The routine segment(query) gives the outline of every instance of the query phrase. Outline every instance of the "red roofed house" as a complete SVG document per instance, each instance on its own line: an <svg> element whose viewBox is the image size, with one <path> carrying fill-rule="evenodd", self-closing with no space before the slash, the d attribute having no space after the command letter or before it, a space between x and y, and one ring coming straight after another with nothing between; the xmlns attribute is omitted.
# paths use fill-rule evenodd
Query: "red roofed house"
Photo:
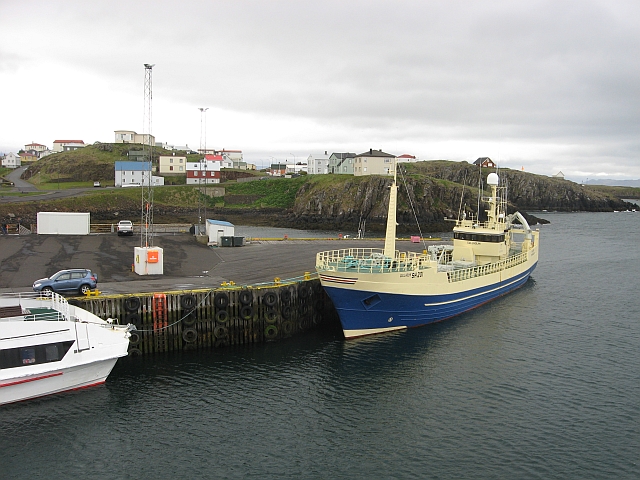
<svg viewBox="0 0 640 480"><path fill-rule="evenodd" d="M186 162L186 184L203 184L220 183L221 174L220 170L222 165L223 159L222 155L206 155L203 160L196 162Z"/></svg>
<svg viewBox="0 0 640 480"><path fill-rule="evenodd" d="M53 151L55 152L72 151L81 148L85 147L85 143L81 140L55 140L53 143Z"/></svg>
<svg viewBox="0 0 640 480"><path fill-rule="evenodd" d="M406 154L404 154L397 157L396 158L396 163L413 163L418 161L416 157L412 155Z"/></svg>

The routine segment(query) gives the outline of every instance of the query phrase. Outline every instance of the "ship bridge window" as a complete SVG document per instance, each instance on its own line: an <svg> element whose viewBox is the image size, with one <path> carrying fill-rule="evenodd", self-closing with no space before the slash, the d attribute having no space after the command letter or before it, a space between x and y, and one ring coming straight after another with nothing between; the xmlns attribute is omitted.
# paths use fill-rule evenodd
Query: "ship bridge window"
<svg viewBox="0 0 640 480"><path fill-rule="evenodd" d="M454 232L454 239L470 241L486 242L491 243L499 243L504 242L505 238L504 234L495 235L475 234L460 232Z"/></svg>
<svg viewBox="0 0 640 480"><path fill-rule="evenodd" d="M60 342L47 344L5 349L0 350L0 369L5 369L37 364L53 362L61 360L72 346L75 341Z"/></svg>

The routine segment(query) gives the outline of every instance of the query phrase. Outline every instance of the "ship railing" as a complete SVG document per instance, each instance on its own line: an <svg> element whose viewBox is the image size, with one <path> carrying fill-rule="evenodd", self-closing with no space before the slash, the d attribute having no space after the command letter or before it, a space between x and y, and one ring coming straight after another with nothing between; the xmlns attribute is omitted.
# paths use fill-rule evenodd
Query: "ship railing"
<svg viewBox="0 0 640 480"><path fill-rule="evenodd" d="M25 312L24 317L25 321L45 320L58 321L72 320L69 305L66 299L61 295L54 292L22 292L18 293L4 293L0 294L0 306L11 305L20 305ZM31 314L30 309L33 309L37 312ZM38 312L36 309L44 309Z"/></svg>
<svg viewBox="0 0 640 480"><path fill-rule="evenodd" d="M472 278L479 277L499 272L523 263L527 261L528 257L527 253L524 252L500 261L458 270L454 270L447 272L448 279L449 283L466 280Z"/></svg>
<svg viewBox="0 0 640 480"><path fill-rule="evenodd" d="M351 248L347 249L331 250L318 253L316 259L316 268L321 271L360 273L381 273L413 271L419 269L429 268L431 262L429 256L412 252L404 252L396 251L393 258L386 256L382 249L368 248Z"/></svg>

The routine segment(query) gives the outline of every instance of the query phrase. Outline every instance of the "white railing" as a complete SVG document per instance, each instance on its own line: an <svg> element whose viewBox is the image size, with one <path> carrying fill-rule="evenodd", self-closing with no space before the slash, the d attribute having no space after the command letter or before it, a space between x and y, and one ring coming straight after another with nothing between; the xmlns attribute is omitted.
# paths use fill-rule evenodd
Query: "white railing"
<svg viewBox="0 0 640 480"><path fill-rule="evenodd" d="M464 269L455 270L447 272L448 280L450 283L491 274L499 272L523 263L527 261L528 256L526 252L524 252L500 261Z"/></svg>
<svg viewBox="0 0 640 480"><path fill-rule="evenodd" d="M350 248L348 249L331 250L318 253L316 259L316 268L320 271L366 273L377 273L404 272L427 268L430 266L430 256L411 252L402 252L396 251L393 259L384 255L383 249L365 248Z"/></svg>
<svg viewBox="0 0 640 480"><path fill-rule="evenodd" d="M50 312L38 313L32 314L28 313L24 315L24 321L44 320L59 321L72 320L69 305L66 299L62 296L54 292L22 292L20 293L4 293L0 294L0 306L11 306L20 305L23 309L36 308L49 308L54 310Z"/></svg>

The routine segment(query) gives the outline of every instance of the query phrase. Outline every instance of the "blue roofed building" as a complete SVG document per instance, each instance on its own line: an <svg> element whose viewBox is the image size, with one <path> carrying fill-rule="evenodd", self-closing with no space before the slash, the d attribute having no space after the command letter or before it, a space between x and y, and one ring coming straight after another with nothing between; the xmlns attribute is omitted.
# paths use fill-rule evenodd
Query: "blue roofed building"
<svg viewBox="0 0 640 480"><path fill-rule="evenodd" d="M150 162L128 161L117 161L115 164L115 187L122 187L148 186L150 181L153 182L153 186L164 185L164 178L162 177L152 175L152 167Z"/></svg>

